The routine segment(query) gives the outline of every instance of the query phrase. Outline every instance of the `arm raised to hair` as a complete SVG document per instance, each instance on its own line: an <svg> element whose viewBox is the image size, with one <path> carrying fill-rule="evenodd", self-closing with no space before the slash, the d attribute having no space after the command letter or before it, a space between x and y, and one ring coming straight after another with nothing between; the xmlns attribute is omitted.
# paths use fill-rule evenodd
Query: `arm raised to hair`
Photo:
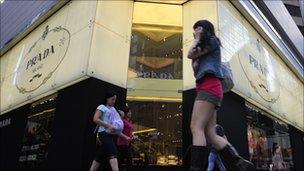
<svg viewBox="0 0 304 171"><path fill-rule="evenodd" d="M188 51L188 56L186 56L190 59L196 59L203 55L208 53L209 51L210 53L210 48L211 50L210 46L207 46L202 49L199 45L198 47L199 41L197 40L195 40L190 48L189 53Z"/></svg>

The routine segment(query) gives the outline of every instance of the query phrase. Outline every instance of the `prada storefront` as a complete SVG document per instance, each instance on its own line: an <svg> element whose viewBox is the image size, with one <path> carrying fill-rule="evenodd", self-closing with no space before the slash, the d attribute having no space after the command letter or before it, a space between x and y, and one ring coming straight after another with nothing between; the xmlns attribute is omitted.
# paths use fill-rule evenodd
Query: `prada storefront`
<svg viewBox="0 0 304 171"><path fill-rule="evenodd" d="M235 86L231 92L225 94L223 105L218 114L218 122L224 127L227 137L242 155L253 162L258 170L269 170L273 165L272 148L275 143L281 147L281 154L287 170L304 170L303 162L304 152L303 83L283 61L275 51L232 4L228 1L165 1L148 0L136 1L103 1L71 1L46 20L1 57L1 85L0 146L0 170L57 170L88 170L96 151L95 126L92 120L95 109L101 103L106 91L115 91L118 95L117 109L121 109L126 104L131 108L134 125L134 134L139 137L132 144L132 170L186 170L189 158L187 151L192 139L189 127L193 103L195 98L194 80L190 60L185 56L193 41L192 28L193 23L201 19L208 19L214 24L222 45L222 61L229 62Z"/></svg>

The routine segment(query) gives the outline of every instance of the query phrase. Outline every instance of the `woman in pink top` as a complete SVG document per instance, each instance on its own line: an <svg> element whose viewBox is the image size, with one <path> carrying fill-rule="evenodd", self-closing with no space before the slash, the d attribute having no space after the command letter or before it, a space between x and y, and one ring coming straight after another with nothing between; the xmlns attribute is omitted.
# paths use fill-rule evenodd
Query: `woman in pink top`
<svg viewBox="0 0 304 171"><path fill-rule="evenodd" d="M130 119L132 114L130 109L126 107L125 112L120 112L124 124L124 128L121 135L118 138L117 143L119 155L119 158L118 156L120 166L126 168L126 170L131 170L132 161L131 152L131 144L130 146L131 141L134 137L133 136L133 123L131 119Z"/></svg>

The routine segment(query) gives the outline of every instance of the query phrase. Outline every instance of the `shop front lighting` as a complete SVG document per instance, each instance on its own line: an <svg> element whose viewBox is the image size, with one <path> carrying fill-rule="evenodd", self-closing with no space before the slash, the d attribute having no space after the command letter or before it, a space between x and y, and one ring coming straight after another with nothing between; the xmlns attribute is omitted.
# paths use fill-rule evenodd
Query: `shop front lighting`
<svg viewBox="0 0 304 171"><path fill-rule="evenodd" d="M149 129L141 130L133 132L133 134L138 134L150 132L157 131L157 129L153 128Z"/></svg>

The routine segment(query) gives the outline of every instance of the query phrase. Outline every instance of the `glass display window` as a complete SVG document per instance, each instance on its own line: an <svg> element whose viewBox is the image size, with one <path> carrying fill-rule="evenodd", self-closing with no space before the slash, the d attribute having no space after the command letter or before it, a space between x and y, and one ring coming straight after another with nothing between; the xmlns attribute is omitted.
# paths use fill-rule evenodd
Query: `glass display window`
<svg viewBox="0 0 304 171"><path fill-rule="evenodd" d="M273 118L268 117L269 115L261 110L249 104L246 104L247 108L247 121L248 125L247 129L247 133L249 152L249 160L254 163L256 169L263 170L292 170L293 166L292 157L292 151L290 143L290 138L288 132L288 126L281 122Z"/></svg>
<svg viewBox="0 0 304 171"><path fill-rule="evenodd" d="M144 165L174 166L182 164L182 95L181 91L183 86L182 34L182 5L135 2L134 4L131 41L127 85L127 99L128 105L132 112L132 119L134 122L134 134L137 138L132 143L132 162L133 166Z"/></svg>
<svg viewBox="0 0 304 171"><path fill-rule="evenodd" d="M19 158L19 167L23 169L32 169L43 168L45 164L45 160L47 157L47 150L48 144L52 136L51 134L52 124L54 119L55 107L55 103L57 95L52 95L35 102L31 105L30 113L27 119L27 123L23 140L23 146L22 146Z"/></svg>

